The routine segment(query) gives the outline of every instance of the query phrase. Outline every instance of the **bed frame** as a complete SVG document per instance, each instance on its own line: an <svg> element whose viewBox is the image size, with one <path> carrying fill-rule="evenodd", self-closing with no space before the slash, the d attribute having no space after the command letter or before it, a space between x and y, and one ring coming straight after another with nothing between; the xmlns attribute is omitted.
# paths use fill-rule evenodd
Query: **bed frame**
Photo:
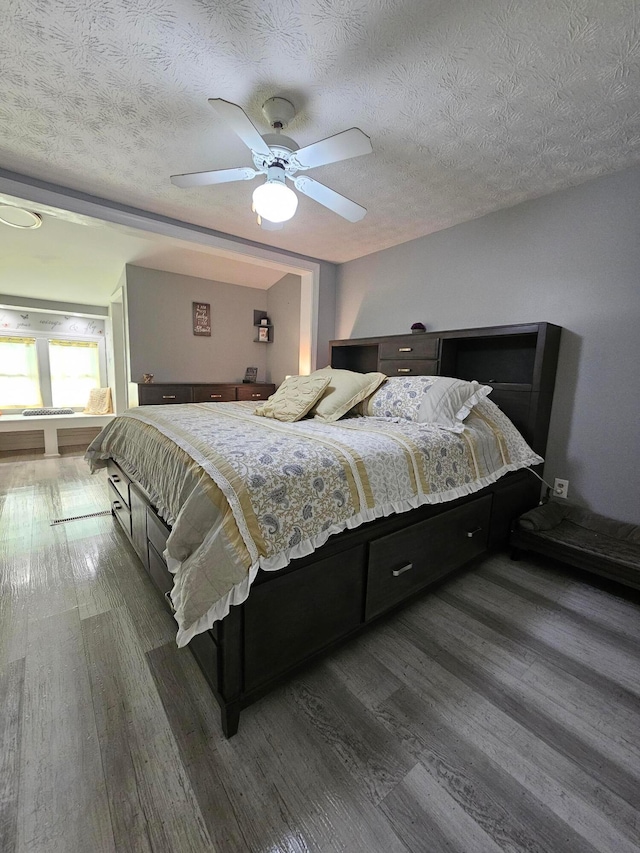
<svg viewBox="0 0 640 853"><path fill-rule="evenodd" d="M380 519L332 537L319 550L277 572L259 572L248 599L210 630L193 638L189 644L220 705L223 732L229 738L237 731L241 711L305 664L364 629L367 625L474 558L507 540L512 520L538 502L541 484L528 470L508 474L494 484L474 494L443 505L425 506L402 514ZM557 363L561 328L547 323L520 325L331 341L331 366L363 372L378 370L390 375L445 375L477 380L493 386L492 398L512 420L536 452L545 453ZM158 516L146 492L109 459L108 476L113 512L167 604L173 583L162 556L170 529Z"/></svg>

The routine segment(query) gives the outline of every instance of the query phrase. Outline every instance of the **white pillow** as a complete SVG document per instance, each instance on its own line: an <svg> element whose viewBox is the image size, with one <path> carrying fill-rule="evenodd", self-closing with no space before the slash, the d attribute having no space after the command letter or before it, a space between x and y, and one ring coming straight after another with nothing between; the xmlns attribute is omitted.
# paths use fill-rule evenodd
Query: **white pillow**
<svg viewBox="0 0 640 853"><path fill-rule="evenodd" d="M433 424L454 432L462 432L464 428L463 421L469 414L474 406L490 394L492 390L491 386L481 385L475 381L470 382L450 377L439 377L422 397L417 418L418 422Z"/></svg>

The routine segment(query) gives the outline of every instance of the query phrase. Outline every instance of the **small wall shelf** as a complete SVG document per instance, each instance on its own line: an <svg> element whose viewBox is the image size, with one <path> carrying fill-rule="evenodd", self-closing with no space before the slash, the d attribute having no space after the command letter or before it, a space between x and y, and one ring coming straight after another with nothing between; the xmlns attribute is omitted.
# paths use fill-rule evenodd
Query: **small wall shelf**
<svg viewBox="0 0 640 853"><path fill-rule="evenodd" d="M254 342L270 343L273 342L273 325L268 322L268 317L267 312L264 311L254 310L253 315L254 313L253 325L257 330ZM267 324L262 321L267 319Z"/></svg>

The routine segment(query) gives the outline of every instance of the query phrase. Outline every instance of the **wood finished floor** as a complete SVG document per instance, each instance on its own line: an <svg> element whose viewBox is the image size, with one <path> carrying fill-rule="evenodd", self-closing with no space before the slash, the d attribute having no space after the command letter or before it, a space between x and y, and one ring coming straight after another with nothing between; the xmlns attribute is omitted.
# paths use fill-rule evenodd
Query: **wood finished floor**
<svg viewBox="0 0 640 853"><path fill-rule="evenodd" d="M3 853L96 853L103 851L193 851L425 853L631 853L640 851L640 608L634 595L619 596L543 560L513 563L501 554L454 578L241 714L240 733L228 742L221 735L217 707L189 651L176 649L174 624L130 548L109 516L50 527L49 520L108 508L104 475L90 476L81 458L33 459L0 463L0 848Z"/></svg>

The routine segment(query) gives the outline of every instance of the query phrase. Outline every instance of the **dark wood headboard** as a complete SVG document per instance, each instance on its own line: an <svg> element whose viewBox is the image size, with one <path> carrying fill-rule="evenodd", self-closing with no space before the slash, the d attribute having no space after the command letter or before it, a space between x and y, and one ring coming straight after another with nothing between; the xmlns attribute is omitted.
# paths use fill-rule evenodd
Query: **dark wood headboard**
<svg viewBox="0 0 640 853"><path fill-rule="evenodd" d="M379 371L389 375L441 375L476 381L493 386L491 398L514 423L534 450L544 456L547 440L560 343L561 327L545 322L513 325L331 341L331 366L361 372Z"/></svg>

